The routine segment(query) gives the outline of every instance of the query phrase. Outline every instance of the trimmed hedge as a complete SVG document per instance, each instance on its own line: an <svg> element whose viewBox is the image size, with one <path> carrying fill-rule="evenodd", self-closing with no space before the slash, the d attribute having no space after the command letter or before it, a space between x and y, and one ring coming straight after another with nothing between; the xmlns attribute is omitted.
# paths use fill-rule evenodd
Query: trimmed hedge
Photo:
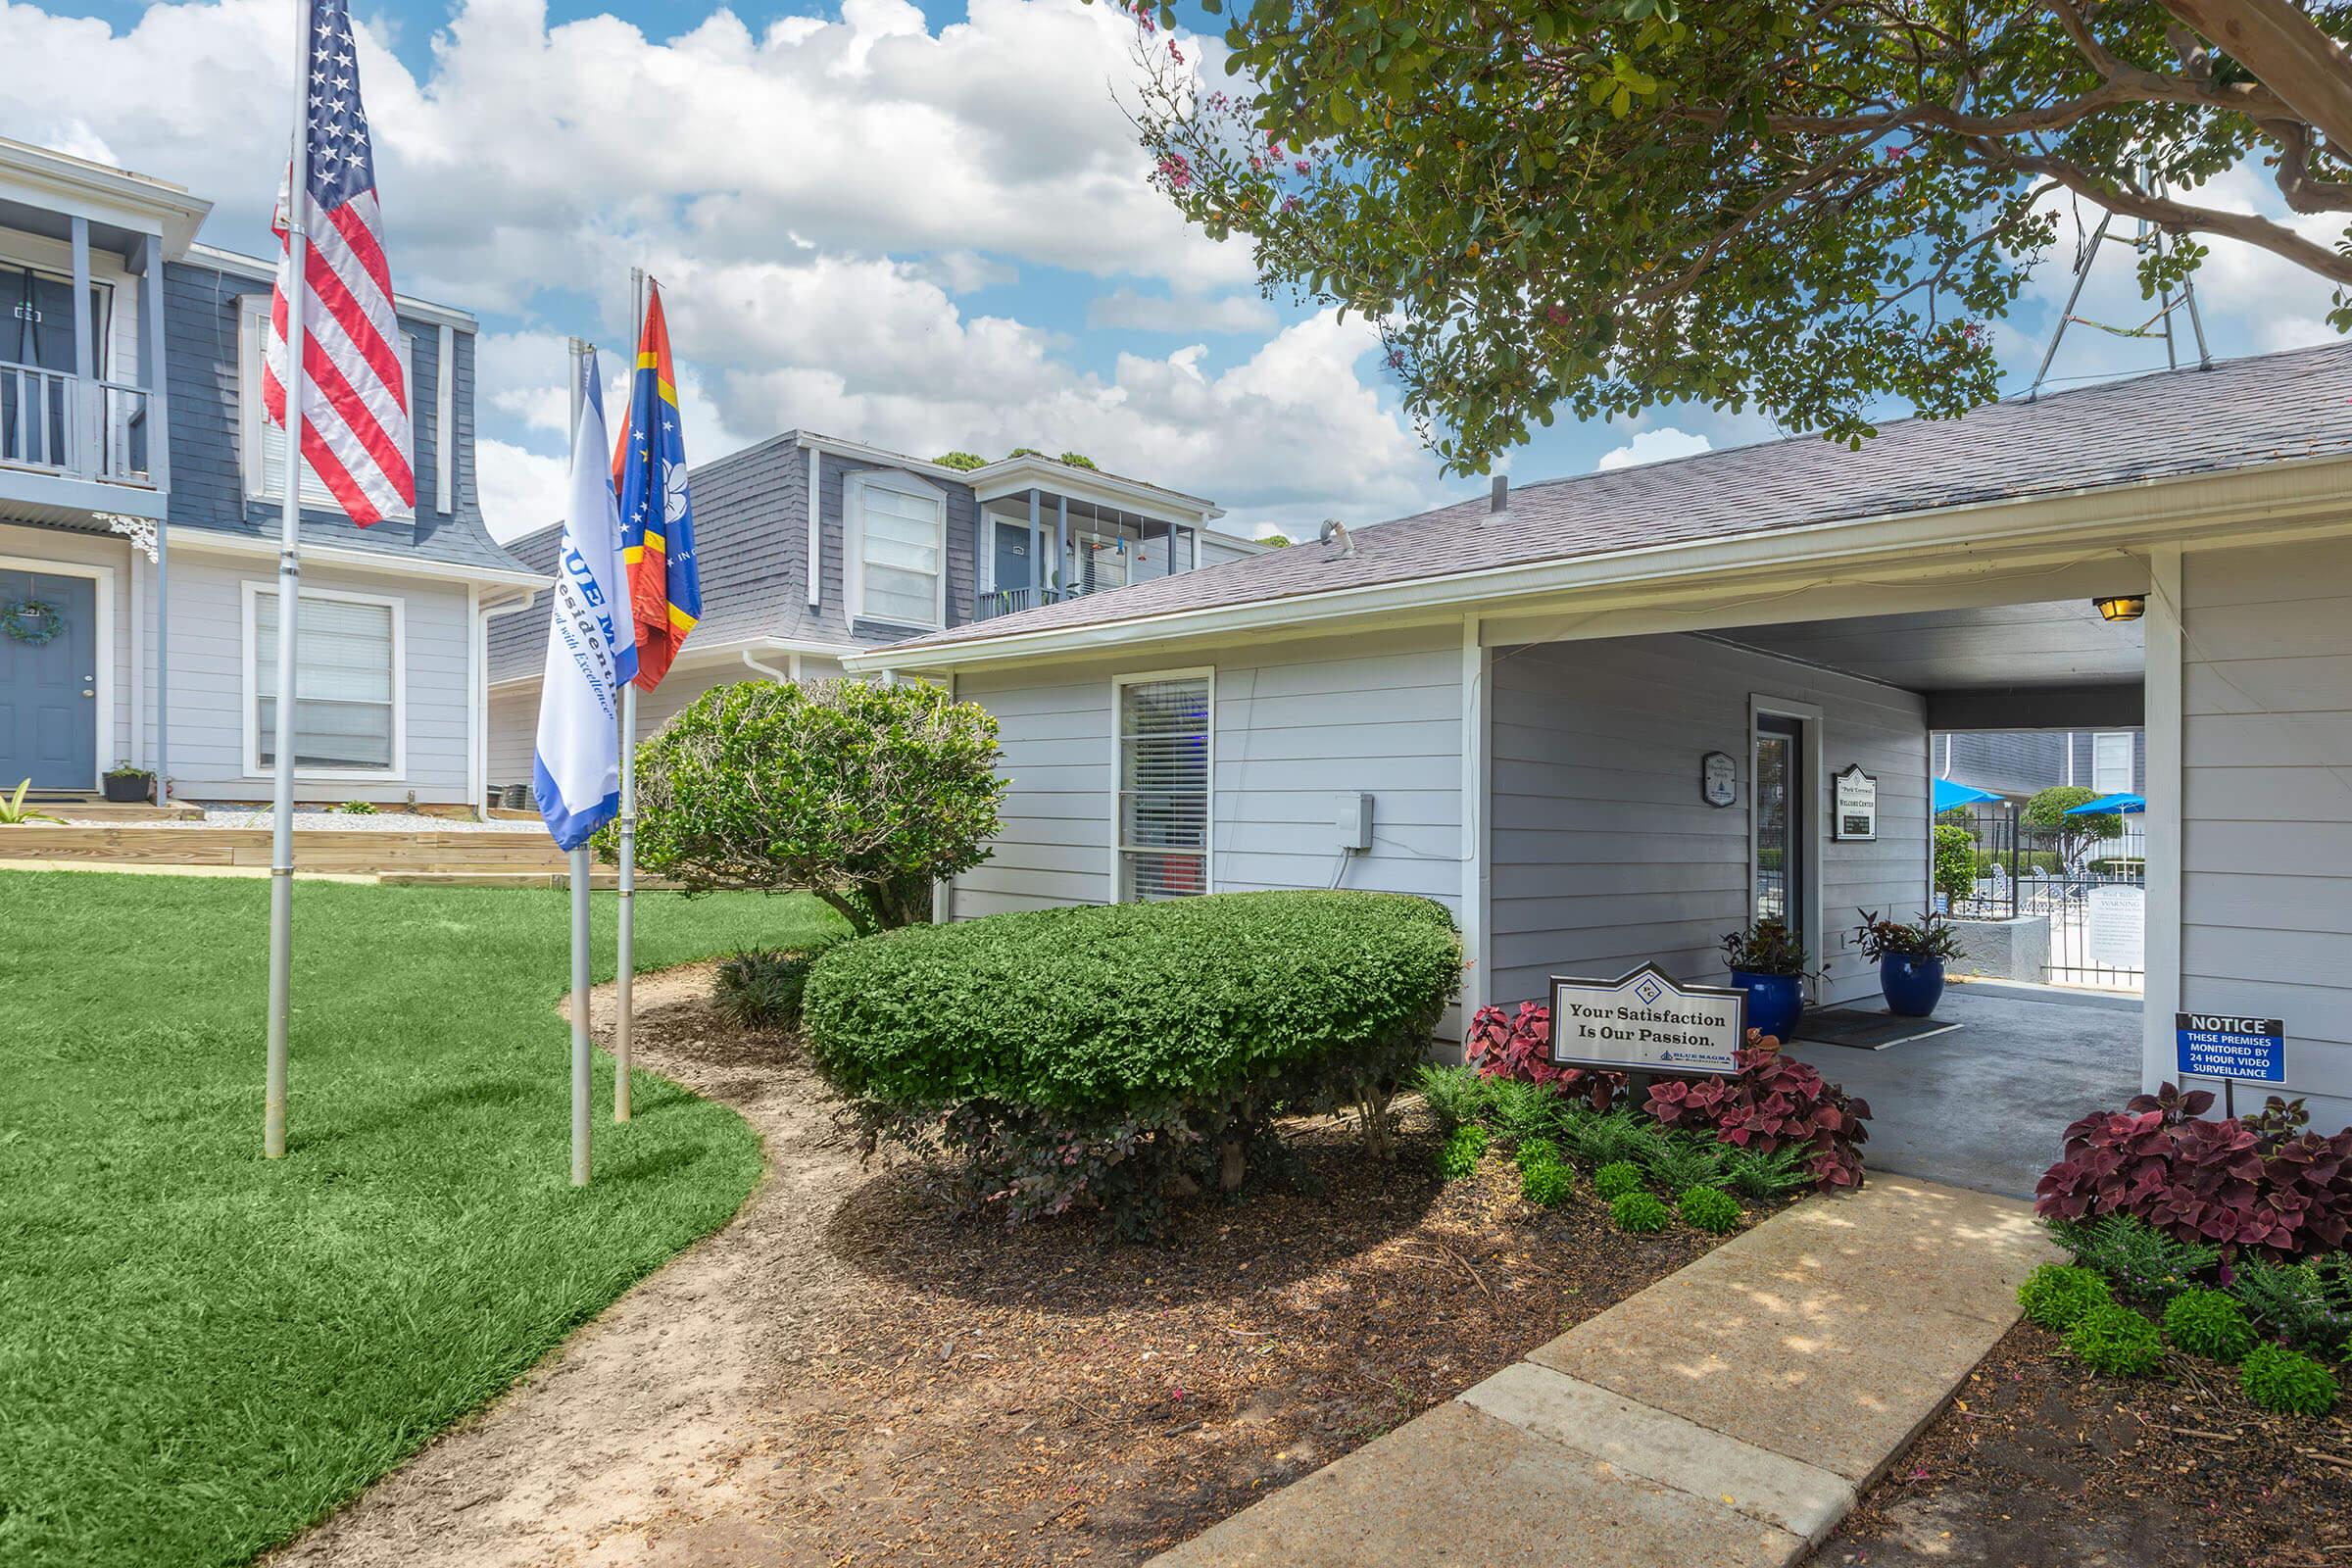
<svg viewBox="0 0 2352 1568"><path fill-rule="evenodd" d="M1429 900L1387 894L1313 891L1225 894L1141 905L1070 907L893 931L831 949L810 971L803 1002L804 1031L813 1063L862 1122L868 1135L960 1161L968 1198L1005 1200L1014 1219L1093 1200L1121 1211L1122 1229L1146 1233L1162 1228L1160 1195L1215 1158L1221 1186L1237 1186L1246 1144L1264 1144L1274 1115L1354 1104L1376 1140L1386 1132L1388 1097L1410 1072L1460 977L1460 945L1448 912Z"/></svg>

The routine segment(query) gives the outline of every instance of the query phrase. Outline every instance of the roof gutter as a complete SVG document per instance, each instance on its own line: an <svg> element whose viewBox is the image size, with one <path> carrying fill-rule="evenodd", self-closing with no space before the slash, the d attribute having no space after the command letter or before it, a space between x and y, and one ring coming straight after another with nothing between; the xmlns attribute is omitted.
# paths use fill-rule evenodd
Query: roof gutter
<svg viewBox="0 0 2352 1568"><path fill-rule="evenodd" d="M928 644L921 640L860 652L843 661L852 673L959 669L1098 652L1126 645L1241 635L1426 611L1434 620L1465 607L1506 608L1544 599L1638 585L1665 590L1701 578L1728 588L1730 579L1900 559L1907 567L1985 562L1996 550L2096 542L2135 546L2177 542L2255 521L2346 515L2344 476L2352 455L2265 463L2216 473L2080 489L1971 506L1885 514L1632 549L1081 625Z"/></svg>

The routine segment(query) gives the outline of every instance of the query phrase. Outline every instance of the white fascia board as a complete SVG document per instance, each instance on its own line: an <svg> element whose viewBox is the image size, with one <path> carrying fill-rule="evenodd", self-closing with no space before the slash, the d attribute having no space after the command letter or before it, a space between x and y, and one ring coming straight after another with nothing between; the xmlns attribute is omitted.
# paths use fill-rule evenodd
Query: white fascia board
<svg viewBox="0 0 2352 1568"><path fill-rule="evenodd" d="M185 259L259 282L274 283L275 263L204 244L190 245ZM478 320L470 312L403 294L393 295L398 313L434 324L446 324L459 331L478 334Z"/></svg>
<svg viewBox="0 0 2352 1568"><path fill-rule="evenodd" d="M805 450L813 450L857 461L892 467L966 485L977 470L966 470L912 458L906 455L858 442L804 431L798 435L796 445Z"/></svg>
<svg viewBox="0 0 2352 1568"><path fill-rule="evenodd" d="M1113 621L924 646L903 644L874 649L844 662L853 672L958 669L1101 652L1139 643L1295 630L1367 618L1447 618L1468 610L1509 612L1543 599L1624 589L1669 596L1703 578L1711 589L1732 589L1742 579L1898 562L1906 569L1988 564L1998 551L2043 546L2128 550L2260 524L2318 520L2332 528L2352 527L2344 497L2352 456L2273 462L2214 474L2151 480L1963 507L1817 523L1550 561L1529 563Z"/></svg>
<svg viewBox="0 0 2352 1568"><path fill-rule="evenodd" d="M860 646L764 636L728 639L701 645L690 640L670 667L689 668L708 664L734 662L745 653L760 654L813 656L843 661ZM544 672L535 668L525 673L502 677L489 683L494 690L538 685Z"/></svg>
<svg viewBox="0 0 2352 1568"><path fill-rule="evenodd" d="M0 137L0 189L37 207L161 237L172 260L185 252L213 205L176 184L32 145Z"/></svg>
<svg viewBox="0 0 2352 1568"><path fill-rule="evenodd" d="M406 559L386 553L303 542L303 560L360 570L446 581L512 584L536 590L551 585L554 576L517 567L513 569ZM172 530L172 548L196 553L276 557L277 542L231 535L184 524Z"/></svg>
<svg viewBox="0 0 2352 1568"><path fill-rule="evenodd" d="M1176 514L1174 519L1199 526L1225 513L1207 500L1144 482L1031 457L1005 460L958 474L982 504L1035 488L1118 509Z"/></svg>

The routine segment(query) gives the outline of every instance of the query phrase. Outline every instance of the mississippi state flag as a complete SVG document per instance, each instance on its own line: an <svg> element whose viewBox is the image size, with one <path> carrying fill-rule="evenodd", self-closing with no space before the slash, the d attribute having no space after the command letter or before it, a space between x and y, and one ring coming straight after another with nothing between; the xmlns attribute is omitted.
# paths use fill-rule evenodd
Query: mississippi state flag
<svg viewBox="0 0 2352 1568"><path fill-rule="evenodd" d="M286 386L294 377L286 357L290 300L300 309L304 345L301 372L302 456L353 522L363 527L415 507L411 416L368 136L346 0L316 0L301 69L308 77L305 276L298 287L291 275L290 176L271 223L282 249L273 290L263 388L268 415L281 427L287 424Z"/></svg>
<svg viewBox="0 0 2352 1568"><path fill-rule="evenodd" d="M614 476L622 527L622 557L628 575L638 656L637 685L649 691L658 686L702 612L688 479L671 355L658 282L649 282L649 298L631 382L629 402L615 452Z"/></svg>

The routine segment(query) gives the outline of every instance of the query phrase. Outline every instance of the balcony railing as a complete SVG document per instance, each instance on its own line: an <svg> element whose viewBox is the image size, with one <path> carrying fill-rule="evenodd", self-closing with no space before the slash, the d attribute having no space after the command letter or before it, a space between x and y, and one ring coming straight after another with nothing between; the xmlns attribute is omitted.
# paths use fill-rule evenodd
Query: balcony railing
<svg viewBox="0 0 2352 1568"><path fill-rule="evenodd" d="M70 475L83 475L113 482L145 485L152 482L150 464L150 394L146 389L111 381L84 382L71 373L0 361L0 466ZM95 431L96 441L85 448L84 430Z"/></svg>

